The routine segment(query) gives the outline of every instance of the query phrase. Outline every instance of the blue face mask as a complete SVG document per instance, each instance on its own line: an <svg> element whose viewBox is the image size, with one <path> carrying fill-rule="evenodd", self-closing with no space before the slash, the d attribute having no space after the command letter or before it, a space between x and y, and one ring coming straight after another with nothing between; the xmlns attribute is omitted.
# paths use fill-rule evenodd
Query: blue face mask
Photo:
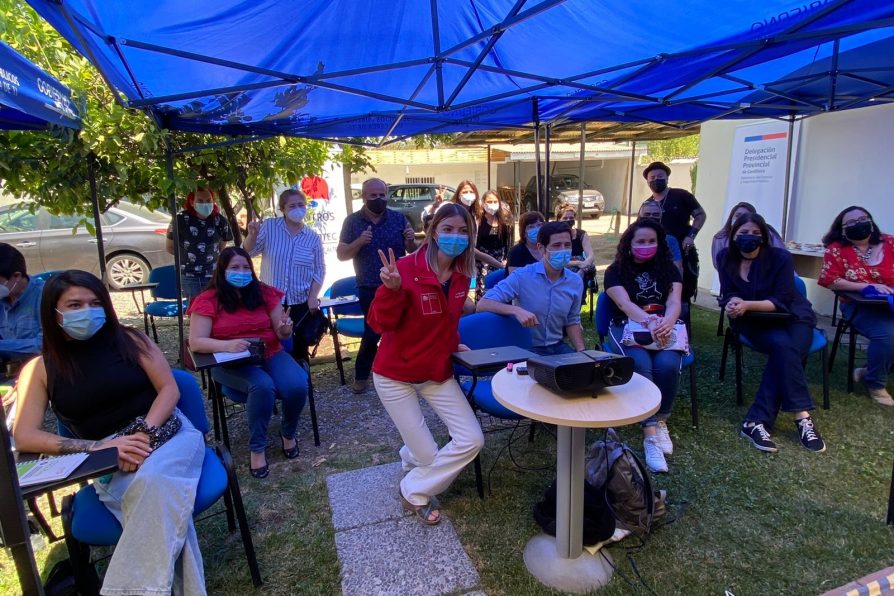
<svg viewBox="0 0 894 596"><path fill-rule="evenodd" d="M225 275L226 281L231 285L238 288L243 288L253 281L253 277L251 271L226 270Z"/></svg>
<svg viewBox="0 0 894 596"><path fill-rule="evenodd" d="M527 239L530 243L535 244L537 243L540 227L540 226L532 228L533 227L528 227L526 234Z"/></svg>
<svg viewBox="0 0 894 596"><path fill-rule="evenodd" d="M556 270L562 270L571 259L571 249L564 249L562 250L548 251L549 257L549 263L552 268Z"/></svg>
<svg viewBox="0 0 894 596"><path fill-rule="evenodd" d="M106 321L106 315L103 307L89 307L77 310L64 311L58 311L62 316L61 328L72 338L76 340L85 340L89 339L96 334Z"/></svg>
<svg viewBox="0 0 894 596"><path fill-rule="evenodd" d="M194 208L197 214L202 217L206 218L212 214L214 207L214 203L195 203Z"/></svg>
<svg viewBox="0 0 894 596"><path fill-rule="evenodd" d="M292 222L296 224L301 223L304 221L307 211L305 207L296 207L288 211L287 218Z"/></svg>
<svg viewBox="0 0 894 596"><path fill-rule="evenodd" d="M467 235L463 234L439 234L437 240L438 248L447 256L455 258L464 252L469 247L469 240Z"/></svg>

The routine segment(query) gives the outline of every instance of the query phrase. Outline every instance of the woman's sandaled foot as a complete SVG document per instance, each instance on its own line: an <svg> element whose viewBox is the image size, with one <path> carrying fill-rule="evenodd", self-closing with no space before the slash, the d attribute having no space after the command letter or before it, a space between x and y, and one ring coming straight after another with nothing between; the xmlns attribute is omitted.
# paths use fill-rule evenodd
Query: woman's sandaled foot
<svg viewBox="0 0 894 596"><path fill-rule="evenodd" d="M287 459L296 459L299 455L299 448L295 439L291 439L292 447L286 447L287 440L284 436L280 436L281 440L281 445L283 456Z"/></svg>
<svg viewBox="0 0 894 596"><path fill-rule="evenodd" d="M249 469L250 473L253 478L261 479L266 478L269 474L269 466L266 461L266 456L262 453L257 454L252 453L250 457L250 465Z"/></svg>
<svg viewBox="0 0 894 596"><path fill-rule="evenodd" d="M440 516L439 505L437 501L434 497L430 498L429 503L420 506L410 503L403 495L400 489L398 490L401 503L404 509L414 514L423 523L430 526L437 525L441 520Z"/></svg>

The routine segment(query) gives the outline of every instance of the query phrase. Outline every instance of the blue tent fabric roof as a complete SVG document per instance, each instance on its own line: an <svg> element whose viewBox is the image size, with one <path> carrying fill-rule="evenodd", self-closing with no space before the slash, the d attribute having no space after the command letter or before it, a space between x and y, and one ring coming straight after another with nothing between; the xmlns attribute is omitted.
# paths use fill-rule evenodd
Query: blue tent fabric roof
<svg viewBox="0 0 894 596"><path fill-rule="evenodd" d="M80 117L78 107L72 98L71 92L56 80L19 54L5 43L0 42L0 129L9 130L32 130L45 128L49 125L57 125L70 128L80 128Z"/></svg>
<svg viewBox="0 0 894 596"><path fill-rule="evenodd" d="M404 136L531 126L536 121L557 124L583 121L654 122L682 126L714 118L784 117L859 107L891 97L894 92L894 52L887 51L894 36L894 3L865 0L666 1L662 0L415 0L194 0L187 9L174 0L29 0L33 7L95 65L128 106L148 109L168 128L222 134L285 134L319 138Z"/></svg>

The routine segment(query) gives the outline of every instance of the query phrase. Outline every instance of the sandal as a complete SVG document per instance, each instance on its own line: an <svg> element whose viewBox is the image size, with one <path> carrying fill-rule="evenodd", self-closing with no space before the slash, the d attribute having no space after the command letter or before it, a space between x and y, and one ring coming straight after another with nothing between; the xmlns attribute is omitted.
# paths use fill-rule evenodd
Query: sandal
<svg viewBox="0 0 894 596"><path fill-rule="evenodd" d="M257 479L261 479L266 478L269 474L269 465L265 465L259 468L249 468L251 476Z"/></svg>
<svg viewBox="0 0 894 596"><path fill-rule="evenodd" d="M294 447L286 449L284 445L285 439L281 434L281 448L283 456L287 459L296 459L299 455L299 448L296 440L296 443Z"/></svg>
<svg viewBox="0 0 894 596"><path fill-rule="evenodd" d="M428 503L424 505L418 506L411 503L404 497L399 486L398 488L399 498L404 509L413 513L425 524L431 526L437 525L441 521L438 501L432 496ZM437 517L433 520L430 518L433 513L437 513Z"/></svg>

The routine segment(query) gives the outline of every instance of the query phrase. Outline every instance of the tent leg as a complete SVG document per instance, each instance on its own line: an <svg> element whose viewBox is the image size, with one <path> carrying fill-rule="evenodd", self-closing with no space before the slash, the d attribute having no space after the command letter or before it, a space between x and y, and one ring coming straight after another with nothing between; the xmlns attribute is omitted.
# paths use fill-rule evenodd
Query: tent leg
<svg viewBox="0 0 894 596"><path fill-rule="evenodd" d="M178 326L179 343L178 341L178 355L184 343L184 325L182 291L182 280L180 274L180 253L179 249L180 245L179 232L176 220L177 209L174 184L174 157L169 141L166 145L166 166L168 178L171 183L171 190L168 200L168 209L172 216L173 225L171 226L173 238L173 243L175 247L174 254L175 278L178 298L177 302Z"/></svg>
<svg viewBox="0 0 894 596"><path fill-rule="evenodd" d="M585 154L586 132L586 123L581 123L580 128L580 154L579 177L579 192L577 214L577 225L579 231L582 226L584 177L585 171Z"/></svg>
<svg viewBox="0 0 894 596"><path fill-rule="evenodd" d="M635 154L636 150L636 140L634 139L632 143L630 162L630 184L628 190L627 213L627 227L630 226L632 206L632 199L634 180L636 160Z"/></svg>
<svg viewBox="0 0 894 596"><path fill-rule="evenodd" d="M538 101L536 97L533 99L534 117L534 134L535 152L536 174L536 183L535 187L536 193L536 205L533 210L540 210L542 213L542 203L541 199L542 191L542 171L540 153L540 124L538 116ZM529 206L526 205L525 211L529 210Z"/></svg>
<svg viewBox="0 0 894 596"><path fill-rule="evenodd" d="M100 278L104 283L108 284L104 243L98 198L96 179L96 156L91 152L88 156L88 176L91 195L91 199L95 230L99 263Z"/></svg>
<svg viewBox="0 0 894 596"><path fill-rule="evenodd" d="M546 221L550 220L552 211L550 187L551 179L550 149L551 143L551 124L545 125L545 162L544 191L542 199L543 203L543 208L542 212Z"/></svg>

